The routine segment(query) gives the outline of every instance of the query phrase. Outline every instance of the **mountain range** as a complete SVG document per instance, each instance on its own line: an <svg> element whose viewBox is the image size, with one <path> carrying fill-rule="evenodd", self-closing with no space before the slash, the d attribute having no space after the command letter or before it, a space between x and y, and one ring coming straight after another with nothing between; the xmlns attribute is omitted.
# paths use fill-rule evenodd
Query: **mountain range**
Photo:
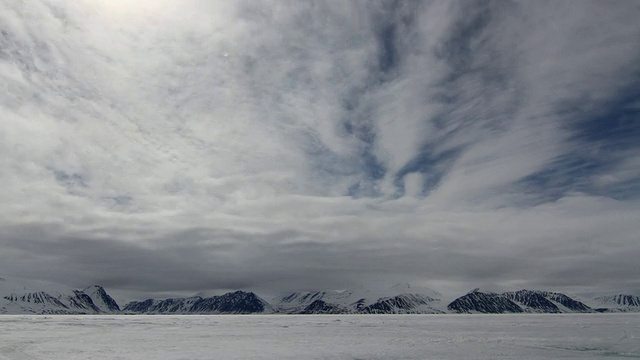
<svg viewBox="0 0 640 360"><path fill-rule="evenodd" d="M121 312L117 302L100 286L91 286L81 290L73 289L57 284L35 281L22 281L15 279L0 278L0 314L112 314Z"/></svg>
<svg viewBox="0 0 640 360"><path fill-rule="evenodd" d="M476 289L449 302L437 291L427 288L413 287L407 284L398 284L391 287L374 289L362 287L341 291L322 291L296 292L272 299L270 303L252 292L239 291L208 297L199 296L133 301L121 308L102 286L95 285L79 290L56 284L34 281L0 278L0 314L410 314L479 313L491 314L514 313L583 313L606 312L640 312L640 297L626 294L616 294L596 297L592 299L583 299L556 292L536 290L523 290L500 293L489 292Z"/></svg>
<svg viewBox="0 0 640 360"><path fill-rule="evenodd" d="M126 313L159 314L241 314L264 313L272 313L274 312L270 304L252 292L237 291L219 296L205 298L198 296L186 298L173 298L162 300L147 299L141 302L134 301L127 304L122 310Z"/></svg>

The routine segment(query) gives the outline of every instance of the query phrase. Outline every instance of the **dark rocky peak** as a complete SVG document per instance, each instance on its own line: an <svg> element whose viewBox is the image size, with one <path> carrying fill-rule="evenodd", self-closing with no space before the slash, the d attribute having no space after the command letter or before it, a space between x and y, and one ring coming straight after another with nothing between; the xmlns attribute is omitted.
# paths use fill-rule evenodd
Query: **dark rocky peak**
<svg viewBox="0 0 640 360"><path fill-rule="evenodd" d="M135 301L130 302L121 310L125 311L141 313L148 312L151 307L152 307L154 303L154 299L146 299L148 300L140 301L141 302Z"/></svg>
<svg viewBox="0 0 640 360"><path fill-rule="evenodd" d="M125 306L124 311L138 313L152 313L163 314L167 313L192 314L244 314L270 312L272 311L271 306L265 301L252 292L235 291L219 296L204 298L198 296L187 298L171 298L163 300L158 300L148 299L142 302L131 302Z"/></svg>
<svg viewBox="0 0 640 360"><path fill-rule="evenodd" d="M476 289L463 296L456 299L447 306L448 310L460 313L471 313L475 312L484 313L520 313L524 310L514 302L503 295L487 292L487 294Z"/></svg>
<svg viewBox="0 0 640 360"><path fill-rule="evenodd" d="M415 309L426 304L428 306L430 302L438 300L425 295L411 294L403 294L397 296L386 298L378 299L378 301L374 303L364 307L360 310L362 313L373 314L387 314L410 313L415 312ZM438 312L435 309L434 312Z"/></svg>
<svg viewBox="0 0 640 360"><path fill-rule="evenodd" d="M94 303L91 297L82 291L78 290L73 290L75 296L69 297L70 307L74 307L80 309L86 309L91 311L97 314L102 312Z"/></svg>
<svg viewBox="0 0 640 360"><path fill-rule="evenodd" d="M119 306L115 300L110 296L102 286L94 285L84 289L83 292L90 296L93 300L94 304L102 310L108 312L118 312L121 310Z"/></svg>
<svg viewBox="0 0 640 360"><path fill-rule="evenodd" d="M549 292L543 292L545 297L560 304L570 310L577 312L590 312L593 310L589 306L566 295L561 293Z"/></svg>
<svg viewBox="0 0 640 360"><path fill-rule="evenodd" d="M236 291L234 292L203 299L193 304L190 312L203 313L233 313L238 314L261 313L265 311L269 305L255 294L252 292Z"/></svg>
<svg viewBox="0 0 640 360"><path fill-rule="evenodd" d="M349 311L337 305L327 303L322 300L315 300L300 312L302 314L342 314L349 313Z"/></svg>
<svg viewBox="0 0 640 360"><path fill-rule="evenodd" d="M556 313L561 313L560 309L551 301L545 297L544 293L540 291L532 291L524 289L523 290L512 292L507 292L503 294L507 298L519 304L528 308L533 312Z"/></svg>

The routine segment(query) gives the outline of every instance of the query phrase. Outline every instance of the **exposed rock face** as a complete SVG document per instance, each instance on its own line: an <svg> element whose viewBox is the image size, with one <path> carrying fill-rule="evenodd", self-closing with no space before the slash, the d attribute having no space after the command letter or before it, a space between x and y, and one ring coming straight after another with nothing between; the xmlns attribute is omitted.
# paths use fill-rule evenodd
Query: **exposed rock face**
<svg viewBox="0 0 640 360"><path fill-rule="evenodd" d="M593 299L594 304L601 307L594 309L597 312L640 312L640 297L638 296L627 294L616 294L614 295L600 296Z"/></svg>
<svg viewBox="0 0 640 360"><path fill-rule="evenodd" d="M601 296L594 299L595 301L601 305L610 305L624 307L640 307L640 297L632 295L624 294L618 294L614 295L606 296Z"/></svg>
<svg viewBox="0 0 640 360"><path fill-rule="evenodd" d="M71 308L83 309L87 309L91 312L96 314L101 313L101 310L94 304L92 299L90 296L79 290L74 290L73 292L76 296L70 296L67 298Z"/></svg>
<svg viewBox="0 0 640 360"><path fill-rule="evenodd" d="M47 306L47 305L52 308L63 308L68 309L68 306L62 303L58 298L47 293L42 291L38 292L27 293L19 295L15 294L11 294L2 298L9 301L12 303L30 303Z"/></svg>
<svg viewBox="0 0 640 360"><path fill-rule="evenodd" d="M527 310L531 312L554 313L561 313L560 309L551 301L544 296L542 292L538 291L521 290L514 292L507 292L503 294L509 299L513 301L518 304L525 306Z"/></svg>
<svg viewBox="0 0 640 360"><path fill-rule="evenodd" d="M191 312L200 313L215 313L238 314L265 313L265 311L270 310L270 305L252 292L235 291L236 292L224 294L225 295L201 299L200 301L195 302L191 308Z"/></svg>
<svg viewBox="0 0 640 360"><path fill-rule="evenodd" d="M303 304L312 302L316 300L321 299L329 293L322 291L317 291L315 292L297 293L293 293L286 296L280 299L280 303L293 304Z"/></svg>
<svg viewBox="0 0 640 360"><path fill-rule="evenodd" d="M80 290L67 289L63 286L55 284L36 282L32 284L26 284L2 280L2 287L0 287L0 313L9 314L100 314L108 312L112 312L109 308L116 309L112 310L118 312L119 308L116 302L100 286L90 287L93 291L88 294Z"/></svg>
<svg viewBox="0 0 640 360"><path fill-rule="evenodd" d="M327 303L322 300L315 300L301 311L300 314L343 314L350 312L346 309L336 305Z"/></svg>
<svg viewBox="0 0 640 360"><path fill-rule="evenodd" d="M451 302L448 307L449 310L458 312L499 313L535 312L539 313L594 312L589 306L562 293L534 290L523 290L512 292L506 292L501 294L481 292L477 289Z"/></svg>
<svg viewBox="0 0 640 360"><path fill-rule="evenodd" d="M107 313L115 313L120 312L120 308L116 301L108 294L103 287L96 285L84 288L83 292L89 296L90 296L95 306L101 311Z"/></svg>
<svg viewBox="0 0 640 360"><path fill-rule="evenodd" d="M405 314L409 313L418 314L432 314L442 313L444 312L433 307L439 304L441 294L428 288L416 288L406 284L397 284L391 287L374 290L361 287L343 291L318 291L294 293L274 300L274 306L277 311L284 313L323 313L333 314L337 313L354 314Z"/></svg>
<svg viewBox="0 0 640 360"><path fill-rule="evenodd" d="M448 310L459 313L492 313L496 314L503 313L522 313L523 309L504 295L493 293L484 293L477 289L456 299L447 306Z"/></svg>
<svg viewBox="0 0 640 360"><path fill-rule="evenodd" d="M134 313L161 314L171 313L180 314L237 314L268 313L272 312L271 306L265 301L251 292L236 291L219 296L215 296L207 298L198 297L182 298L173 298L162 300L156 300L150 299L140 302L131 302L124 307L123 311Z"/></svg>
<svg viewBox="0 0 640 360"><path fill-rule="evenodd" d="M565 307L573 312L592 312L592 310L589 306L566 295L561 293L547 292L543 292L547 298Z"/></svg>
<svg viewBox="0 0 640 360"><path fill-rule="evenodd" d="M191 298L172 298L161 300L148 299L140 302L135 301L127 304L122 310L126 312L159 314L164 313L188 313L193 303L202 299L199 297L193 297Z"/></svg>
<svg viewBox="0 0 640 360"><path fill-rule="evenodd" d="M140 301L134 301L130 302L127 304L125 306L122 310L126 312L140 313L151 312L150 310L154 305L157 301L152 299L146 299L148 300Z"/></svg>
<svg viewBox="0 0 640 360"><path fill-rule="evenodd" d="M404 294L393 297L380 299L376 302L367 306L364 306L359 309L359 312L369 314L392 314L415 313L423 313L424 307L428 307L437 300L424 295L414 294ZM427 313L438 313L439 311L432 309Z"/></svg>

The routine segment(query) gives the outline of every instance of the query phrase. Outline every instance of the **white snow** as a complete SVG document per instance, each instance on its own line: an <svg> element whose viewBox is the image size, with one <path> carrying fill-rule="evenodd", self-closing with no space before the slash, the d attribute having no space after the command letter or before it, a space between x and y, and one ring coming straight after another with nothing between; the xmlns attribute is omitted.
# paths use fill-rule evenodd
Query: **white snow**
<svg viewBox="0 0 640 360"><path fill-rule="evenodd" d="M17 278L2 276L0 282L0 314L37 314L45 312L62 312L66 311L87 312L82 309L73 308L69 310L70 305L70 300L76 297L74 290L64 285L48 282L33 280L28 280ZM42 302L34 298L48 297L56 299L63 305L51 303L50 301ZM6 299L7 297L12 298L13 300ZM25 300L20 299L24 296Z"/></svg>
<svg viewBox="0 0 640 360"><path fill-rule="evenodd" d="M545 359L616 359L640 357L640 314L577 314L555 315L526 314L522 315L334 315L302 316L295 315L205 316L86 316L0 316L0 359L103 360L152 359L156 360L253 359Z"/></svg>
<svg viewBox="0 0 640 360"><path fill-rule="evenodd" d="M431 303L427 306L417 307L416 310L420 310L426 313L437 313L440 308L446 308L446 303L442 307L440 299L442 296L439 292L425 287L417 287L406 284L396 284L390 287L362 286L342 291L326 290L311 292L303 292L295 293L273 299L271 304L285 312L296 312L301 310L316 300L322 300L329 304L336 305L345 309L355 310L355 303L360 300L363 300L363 305L368 306L380 300L402 295L406 295L413 296Z"/></svg>

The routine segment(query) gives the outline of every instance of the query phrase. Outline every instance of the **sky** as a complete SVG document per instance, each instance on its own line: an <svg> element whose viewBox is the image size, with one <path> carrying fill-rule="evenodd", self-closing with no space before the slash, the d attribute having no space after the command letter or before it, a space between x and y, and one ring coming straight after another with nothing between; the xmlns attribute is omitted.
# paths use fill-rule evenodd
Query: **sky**
<svg viewBox="0 0 640 360"><path fill-rule="evenodd" d="M474 288L640 292L640 1L335 1L3 0L0 9L0 274L62 283L77 287L100 284L110 290L142 297L242 289L266 293L319 289L342 289L368 284L410 283L442 291L468 291Z"/></svg>

